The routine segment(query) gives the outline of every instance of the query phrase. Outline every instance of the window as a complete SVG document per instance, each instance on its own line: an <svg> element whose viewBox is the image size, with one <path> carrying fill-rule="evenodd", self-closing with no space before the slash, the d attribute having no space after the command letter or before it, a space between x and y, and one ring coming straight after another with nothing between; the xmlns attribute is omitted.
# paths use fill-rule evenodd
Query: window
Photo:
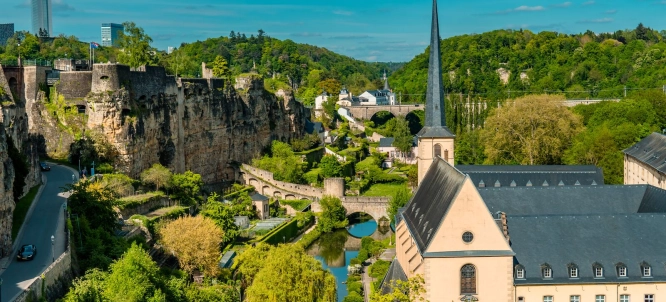
<svg viewBox="0 0 666 302"><path fill-rule="evenodd" d="M620 296L620 302L630 302L630 296L628 295L623 295L625 294L621 295Z"/></svg>
<svg viewBox="0 0 666 302"><path fill-rule="evenodd" d="M605 299L605 295L596 295L595 298L595 302L603 302L607 301Z"/></svg>
<svg viewBox="0 0 666 302"><path fill-rule="evenodd" d="M651 277L651 266L644 262L641 265L642 276L645 277Z"/></svg>
<svg viewBox="0 0 666 302"><path fill-rule="evenodd" d="M525 277L525 273L524 268L519 266L519 267L516 268L516 279L524 279Z"/></svg>
<svg viewBox="0 0 666 302"><path fill-rule="evenodd" d="M476 276L475 267L470 264L466 264L461 269L461 294L476 294Z"/></svg>
<svg viewBox="0 0 666 302"><path fill-rule="evenodd" d="M578 295L574 295L570 296L570 302L580 302L580 296Z"/></svg>
<svg viewBox="0 0 666 302"><path fill-rule="evenodd" d="M544 296L543 298L543 302L553 302L553 296Z"/></svg>
<svg viewBox="0 0 666 302"><path fill-rule="evenodd" d="M465 243L469 243L473 241L473 233L472 233L468 231L463 233L462 238Z"/></svg>
<svg viewBox="0 0 666 302"><path fill-rule="evenodd" d="M595 267L595 277L598 278L603 278L603 268L601 267Z"/></svg>
<svg viewBox="0 0 666 302"><path fill-rule="evenodd" d="M434 149L434 156L432 157L441 157L441 145L439 144L435 144Z"/></svg>
<svg viewBox="0 0 666 302"><path fill-rule="evenodd" d="M615 267L617 267L617 273L618 277L627 277L627 269L625 265L623 264L619 264Z"/></svg>
<svg viewBox="0 0 666 302"><path fill-rule="evenodd" d="M524 297L518 297L518 302L524 302L525 301Z"/></svg>
<svg viewBox="0 0 666 302"><path fill-rule="evenodd" d="M574 265L569 267L569 277L572 278L578 278L578 268Z"/></svg>
<svg viewBox="0 0 666 302"><path fill-rule="evenodd" d="M652 294L645 294L644 297L644 302L654 302L654 295Z"/></svg>
<svg viewBox="0 0 666 302"><path fill-rule="evenodd" d="M542 277L545 278L552 278L552 270L550 266L546 265L542 267Z"/></svg>
<svg viewBox="0 0 666 302"><path fill-rule="evenodd" d="M450 151L446 150L444 152L444 160L448 161L449 156L449 152Z"/></svg>

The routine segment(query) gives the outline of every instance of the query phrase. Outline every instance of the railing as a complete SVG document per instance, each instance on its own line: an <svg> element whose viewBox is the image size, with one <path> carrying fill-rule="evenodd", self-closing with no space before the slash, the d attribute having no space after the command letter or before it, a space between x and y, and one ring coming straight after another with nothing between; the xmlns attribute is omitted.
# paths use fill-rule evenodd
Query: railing
<svg viewBox="0 0 666 302"><path fill-rule="evenodd" d="M53 66L52 61L46 60L37 59L35 60L22 60L22 66L44 66L48 67ZM4 61L0 61L0 65L7 67L19 67L18 60L2 60Z"/></svg>

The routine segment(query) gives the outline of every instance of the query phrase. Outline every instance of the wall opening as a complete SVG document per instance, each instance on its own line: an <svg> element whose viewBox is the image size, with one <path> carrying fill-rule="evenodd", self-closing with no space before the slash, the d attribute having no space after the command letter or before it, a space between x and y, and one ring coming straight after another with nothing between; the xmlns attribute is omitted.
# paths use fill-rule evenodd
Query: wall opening
<svg viewBox="0 0 666 302"><path fill-rule="evenodd" d="M442 149L440 144L435 144L434 148L434 152L433 157L441 157L442 153L442 152L441 148Z"/></svg>
<svg viewBox="0 0 666 302"><path fill-rule="evenodd" d="M105 76L101 76L100 79L101 80L106 80L104 81L109 80L109 76L103 75Z"/></svg>
<svg viewBox="0 0 666 302"><path fill-rule="evenodd" d="M86 111L86 106L84 105L76 105L78 112L79 113L85 113Z"/></svg>

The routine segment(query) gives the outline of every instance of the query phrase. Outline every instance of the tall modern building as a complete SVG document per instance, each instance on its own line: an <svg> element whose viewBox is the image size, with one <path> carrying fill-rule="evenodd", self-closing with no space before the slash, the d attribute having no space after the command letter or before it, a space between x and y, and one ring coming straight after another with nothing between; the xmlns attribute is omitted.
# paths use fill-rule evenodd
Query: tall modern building
<svg viewBox="0 0 666 302"><path fill-rule="evenodd" d="M31 0L32 6L32 29L33 33L39 36L40 34L40 28L42 31L46 31L46 36L53 36L52 19L52 4L51 0Z"/></svg>
<svg viewBox="0 0 666 302"><path fill-rule="evenodd" d="M122 24L108 23L103 23L101 27L101 46L118 46L119 33L124 31L124 27Z"/></svg>
<svg viewBox="0 0 666 302"><path fill-rule="evenodd" d="M5 46L7 42L8 39L13 36L14 32L14 26L13 22L8 24L0 24L0 46Z"/></svg>

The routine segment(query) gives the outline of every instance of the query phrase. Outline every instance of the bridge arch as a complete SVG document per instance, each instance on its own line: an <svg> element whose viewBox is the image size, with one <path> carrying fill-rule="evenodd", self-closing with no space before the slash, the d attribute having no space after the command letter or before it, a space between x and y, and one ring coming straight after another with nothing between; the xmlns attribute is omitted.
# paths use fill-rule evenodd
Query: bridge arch
<svg viewBox="0 0 666 302"><path fill-rule="evenodd" d="M285 197L285 200L292 200L296 199L295 195L291 194L287 194Z"/></svg>
<svg viewBox="0 0 666 302"><path fill-rule="evenodd" d="M266 196L269 195L270 189L270 187L266 185L265 184L262 188L261 194Z"/></svg>
<svg viewBox="0 0 666 302"><path fill-rule="evenodd" d="M257 188L259 183L259 181L257 179L251 178L249 180L249 185L254 187Z"/></svg>
<svg viewBox="0 0 666 302"><path fill-rule="evenodd" d="M383 111L378 111L371 116L370 121L372 121L375 125L375 127L386 124L388 121L396 117L393 113L387 110L381 110Z"/></svg>
<svg viewBox="0 0 666 302"><path fill-rule="evenodd" d="M278 199L282 199L282 195L283 196L281 192L279 191L274 191L273 193L273 197L277 198Z"/></svg>

